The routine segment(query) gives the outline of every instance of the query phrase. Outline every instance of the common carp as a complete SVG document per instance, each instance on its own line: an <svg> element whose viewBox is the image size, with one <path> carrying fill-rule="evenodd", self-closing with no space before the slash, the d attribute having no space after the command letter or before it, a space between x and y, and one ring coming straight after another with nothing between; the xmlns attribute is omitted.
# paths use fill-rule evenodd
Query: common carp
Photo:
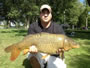
<svg viewBox="0 0 90 68"><path fill-rule="evenodd" d="M6 52L11 52L11 59L12 61L16 59L22 50L26 49L33 45L35 45L38 49L39 52L50 54L55 54L58 49L61 48L65 50L63 51L71 50L69 49L75 48L79 48L79 44L78 44L73 40L65 35L61 34L55 34L47 33L41 32L43 33L31 34L27 36L21 41L17 43L11 45L6 48L5 49Z"/></svg>

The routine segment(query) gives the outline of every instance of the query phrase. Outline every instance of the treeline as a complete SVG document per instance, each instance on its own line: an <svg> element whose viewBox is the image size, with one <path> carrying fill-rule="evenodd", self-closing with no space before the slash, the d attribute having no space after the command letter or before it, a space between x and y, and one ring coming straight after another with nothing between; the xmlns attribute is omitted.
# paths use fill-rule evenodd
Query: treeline
<svg viewBox="0 0 90 68"><path fill-rule="evenodd" d="M87 28L89 26L90 22L90 13L89 15L90 7L88 5L86 0L85 1L83 5L79 0L0 0L0 18L1 22L3 19L5 22L5 27L9 28L12 21L16 26L18 29L20 26L20 22L21 22L25 25L22 25L26 28L28 28L30 24L31 23L38 20L39 16L39 9L42 4L48 4L52 7L53 13L52 11L53 17L53 21L54 21L60 24L69 24L71 29L72 27L73 29L76 28L85 27Z"/></svg>

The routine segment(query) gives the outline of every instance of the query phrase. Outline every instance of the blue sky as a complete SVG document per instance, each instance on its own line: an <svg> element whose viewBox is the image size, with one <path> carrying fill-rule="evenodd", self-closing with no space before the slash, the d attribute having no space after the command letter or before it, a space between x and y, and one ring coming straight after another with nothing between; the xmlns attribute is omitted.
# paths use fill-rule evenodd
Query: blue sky
<svg viewBox="0 0 90 68"><path fill-rule="evenodd" d="M84 1L85 0L81 0L79 1L83 3Z"/></svg>

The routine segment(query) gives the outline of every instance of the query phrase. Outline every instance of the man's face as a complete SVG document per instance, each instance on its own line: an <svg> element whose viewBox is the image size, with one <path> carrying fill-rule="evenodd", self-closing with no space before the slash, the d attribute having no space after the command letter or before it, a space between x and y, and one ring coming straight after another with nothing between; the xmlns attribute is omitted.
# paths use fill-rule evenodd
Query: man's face
<svg viewBox="0 0 90 68"><path fill-rule="evenodd" d="M40 14L41 21L47 23L51 21L52 16L51 11L50 13L48 9L46 9L42 10L42 12Z"/></svg>

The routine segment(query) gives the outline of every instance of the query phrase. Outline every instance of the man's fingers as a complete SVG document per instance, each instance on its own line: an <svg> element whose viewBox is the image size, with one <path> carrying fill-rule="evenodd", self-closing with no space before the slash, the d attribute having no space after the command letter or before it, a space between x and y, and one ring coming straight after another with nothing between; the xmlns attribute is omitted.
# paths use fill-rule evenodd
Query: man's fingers
<svg viewBox="0 0 90 68"><path fill-rule="evenodd" d="M29 50L30 53L37 53L38 51L39 50L35 47L37 46L31 46Z"/></svg>
<svg viewBox="0 0 90 68"><path fill-rule="evenodd" d="M65 50L60 48L55 52L58 54L59 54L59 53L64 51Z"/></svg>

